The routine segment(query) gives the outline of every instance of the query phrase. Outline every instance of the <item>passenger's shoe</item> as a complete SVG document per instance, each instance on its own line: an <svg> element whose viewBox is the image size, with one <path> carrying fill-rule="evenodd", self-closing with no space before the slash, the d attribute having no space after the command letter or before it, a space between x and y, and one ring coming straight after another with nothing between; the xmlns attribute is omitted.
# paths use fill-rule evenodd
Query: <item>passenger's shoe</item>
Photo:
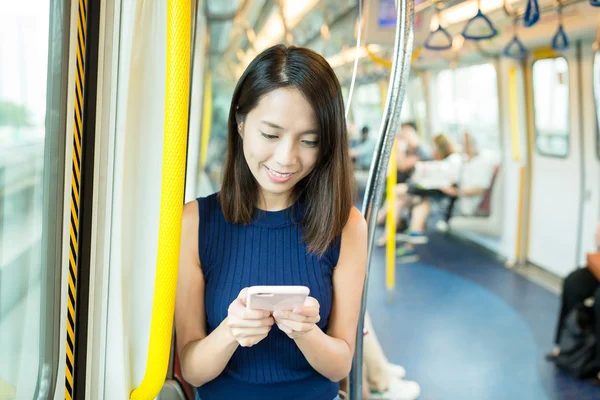
<svg viewBox="0 0 600 400"><path fill-rule="evenodd" d="M445 233L449 231L449 226L447 222L443 220L440 220L436 222L436 229L440 232Z"/></svg>
<svg viewBox="0 0 600 400"><path fill-rule="evenodd" d="M428 237L422 232L409 229L405 231L396 235L396 240L405 242L416 245L419 244L424 244L428 242Z"/></svg>
<svg viewBox="0 0 600 400"><path fill-rule="evenodd" d="M560 349L558 348L554 348L551 352L545 355L545 359L548 361L553 362L555 362L557 358L560 353Z"/></svg>
<svg viewBox="0 0 600 400"><path fill-rule="evenodd" d="M406 375L406 370L400 365L389 363L388 364L388 370L390 374L394 377L401 379L403 379Z"/></svg>
<svg viewBox="0 0 600 400"><path fill-rule="evenodd" d="M396 262L399 263L413 263L419 261L419 257L415 250L413 248L409 248L405 246L400 246L397 248L396 255Z"/></svg>
<svg viewBox="0 0 600 400"><path fill-rule="evenodd" d="M375 242L375 246L378 247L385 247L387 244L387 234L385 231Z"/></svg>
<svg viewBox="0 0 600 400"><path fill-rule="evenodd" d="M390 377L390 382L388 390L384 392L371 392L370 399L385 400L416 400L420 394L420 387L417 382L399 379L394 377Z"/></svg>
<svg viewBox="0 0 600 400"><path fill-rule="evenodd" d="M593 379L592 383L598 386L600 386L600 370Z"/></svg>

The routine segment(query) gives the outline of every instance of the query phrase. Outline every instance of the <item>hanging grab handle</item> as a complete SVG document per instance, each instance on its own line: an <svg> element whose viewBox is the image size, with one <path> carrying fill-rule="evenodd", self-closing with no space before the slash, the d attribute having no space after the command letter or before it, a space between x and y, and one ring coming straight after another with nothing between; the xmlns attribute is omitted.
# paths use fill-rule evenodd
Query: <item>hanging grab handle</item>
<svg viewBox="0 0 600 400"><path fill-rule="evenodd" d="M164 383L168 366L172 331L177 277L183 204L187 133L188 127L189 89L191 35L191 2L187 0L169 0L167 7L167 41L166 90L164 128L164 142L158 250L149 345L145 374L142 383L131 394L130 399L149 400L154 399L159 393Z"/></svg>
<svg viewBox="0 0 600 400"><path fill-rule="evenodd" d="M562 51L566 50L569 46L569 41L563 27L562 4L560 0L559 0L558 5L558 11L559 27L557 31L552 40L551 46L554 50L558 51Z"/></svg>
<svg viewBox="0 0 600 400"><path fill-rule="evenodd" d="M483 13L479 7L477 14L474 17L467 21L463 30L462 35L465 39L474 40L476 41L490 39L496 36L498 32L489 18L485 15ZM484 33L469 33L469 30L473 24L474 27L478 22L478 20L483 22L486 26Z"/></svg>
<svg viewBox="0 0 600 400"><path fill-rule="evenodd" d="M524 26L529 27L533 26L539 20L540 16L540 11L539 7L538 0L528 0L528 1L524 17Z"/></svg>
<svg viewBox="0 0 600 400"><path fill-rule="evenodd" d="M562 51L566 50L569 46L569 41L562 24L561 24L558 29L552 40L551 46L554 50L558 51Z"/></svg>
<svg viewBox="0 0 600 400"><path fill-rule="evenodd" d="M449 32L440 25L439 24L437 30L430 32L424 43L424 47L430 50L439 51L450 49L452 46L453 39Z"/></svg>
<svg viewBox="0 0 600 400"><path fill-rule="evenodd" d="M516 34L511 41L507 45L504 50L504 55L511 58L518 60L522 59L527 55L527 51L525 47Z"/></svg>
<svg viewBox="0 0 600 400"><path fill-rule="evenodd" d="M453 39L450 33L445 29L442 26L441 6L436 3L436 14L438 22L438 27L436 30L432 30L427 37L424 43L424 48L435 51L441 51L446 50L452 48Z"/></svg>
<svg viewBox="0 0 600 400"><path fill-rule="evenodd" d="M514 17L513 24L513 31L514 35L512 40L505 47L503 52L505 56L518 60L522 59L527 55L527 51L522 41L518 38L517 29L517 25L518 19Z"/></svg>

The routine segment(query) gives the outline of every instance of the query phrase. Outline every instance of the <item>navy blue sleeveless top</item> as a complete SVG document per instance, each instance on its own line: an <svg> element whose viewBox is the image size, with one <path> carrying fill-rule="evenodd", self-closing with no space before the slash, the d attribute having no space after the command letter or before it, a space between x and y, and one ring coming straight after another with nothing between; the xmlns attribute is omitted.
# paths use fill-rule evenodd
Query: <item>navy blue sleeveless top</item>
<svg viewBox="0 0 600 400"><path fill-rule="evenodd" d="M205 282L205 305L208 333L216 329L227 316L228 307L243 288L255 285L303 285L309 287L311 296L320 302L320 329L326 331L331 310L333 293L332 275L339 258L341 238L337 238L321 258L308 253L307 245L303 240L301 221L304 212L299 203L285 210L273 212L258 210L254 221L249 225L226 223L217 195L213 194L205 198L197 198L199 210L199 231L198 240L199 256ZM258 344L248 348L238 347L223 372L215 379L198 388L198 394L202 400L223 399L261 399L332 400L337 396L339 385L331 381L312 368L293 340L274 324L269 335Z"/></svg>

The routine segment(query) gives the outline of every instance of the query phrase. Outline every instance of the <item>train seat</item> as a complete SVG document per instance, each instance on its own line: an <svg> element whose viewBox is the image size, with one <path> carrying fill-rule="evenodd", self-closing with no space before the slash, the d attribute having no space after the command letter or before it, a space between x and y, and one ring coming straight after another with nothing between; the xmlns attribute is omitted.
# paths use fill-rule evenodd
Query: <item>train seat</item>
<svg viewBox="0 0 600 400"><path fill-rule="evenodd" d="M502 218L503 212L502 207L504 180L501 167L498 165L496 169L490 185L479 206L478 211L474 216L455 215L450 218L449 223L451 230L466 231L483 234L489 236L500 237L502 232Z"/></svg>

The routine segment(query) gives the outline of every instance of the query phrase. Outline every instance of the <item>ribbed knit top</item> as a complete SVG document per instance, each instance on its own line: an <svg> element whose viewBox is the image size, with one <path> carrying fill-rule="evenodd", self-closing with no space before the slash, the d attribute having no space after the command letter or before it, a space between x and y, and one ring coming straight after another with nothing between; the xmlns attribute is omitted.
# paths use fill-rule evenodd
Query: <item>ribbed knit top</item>
<svg viewBox="0 0 600 400"><path fill-rule="evenodd" d="M326 332L332 305L332 274L339 258L341 238L337 238L322 257L310 254L303 238L301 222L304 210L300 202L285 210L272 212L258 210L252 224L234 224L226 222L217 195L197 199L199 210L199 231L198 240L199 256L205 283L205 305L208 333L216 329L227 316L228 307L243 288L255 285L303 285L309 287L311 296L320 302L320 317L319 328ZM266 400L270 399L331 400L337 396L338 385L325 378L312 368L293 340L274 324L269 335L253 347L238 347L221 375L197 389L201 400L245 398Z"/></svg>

